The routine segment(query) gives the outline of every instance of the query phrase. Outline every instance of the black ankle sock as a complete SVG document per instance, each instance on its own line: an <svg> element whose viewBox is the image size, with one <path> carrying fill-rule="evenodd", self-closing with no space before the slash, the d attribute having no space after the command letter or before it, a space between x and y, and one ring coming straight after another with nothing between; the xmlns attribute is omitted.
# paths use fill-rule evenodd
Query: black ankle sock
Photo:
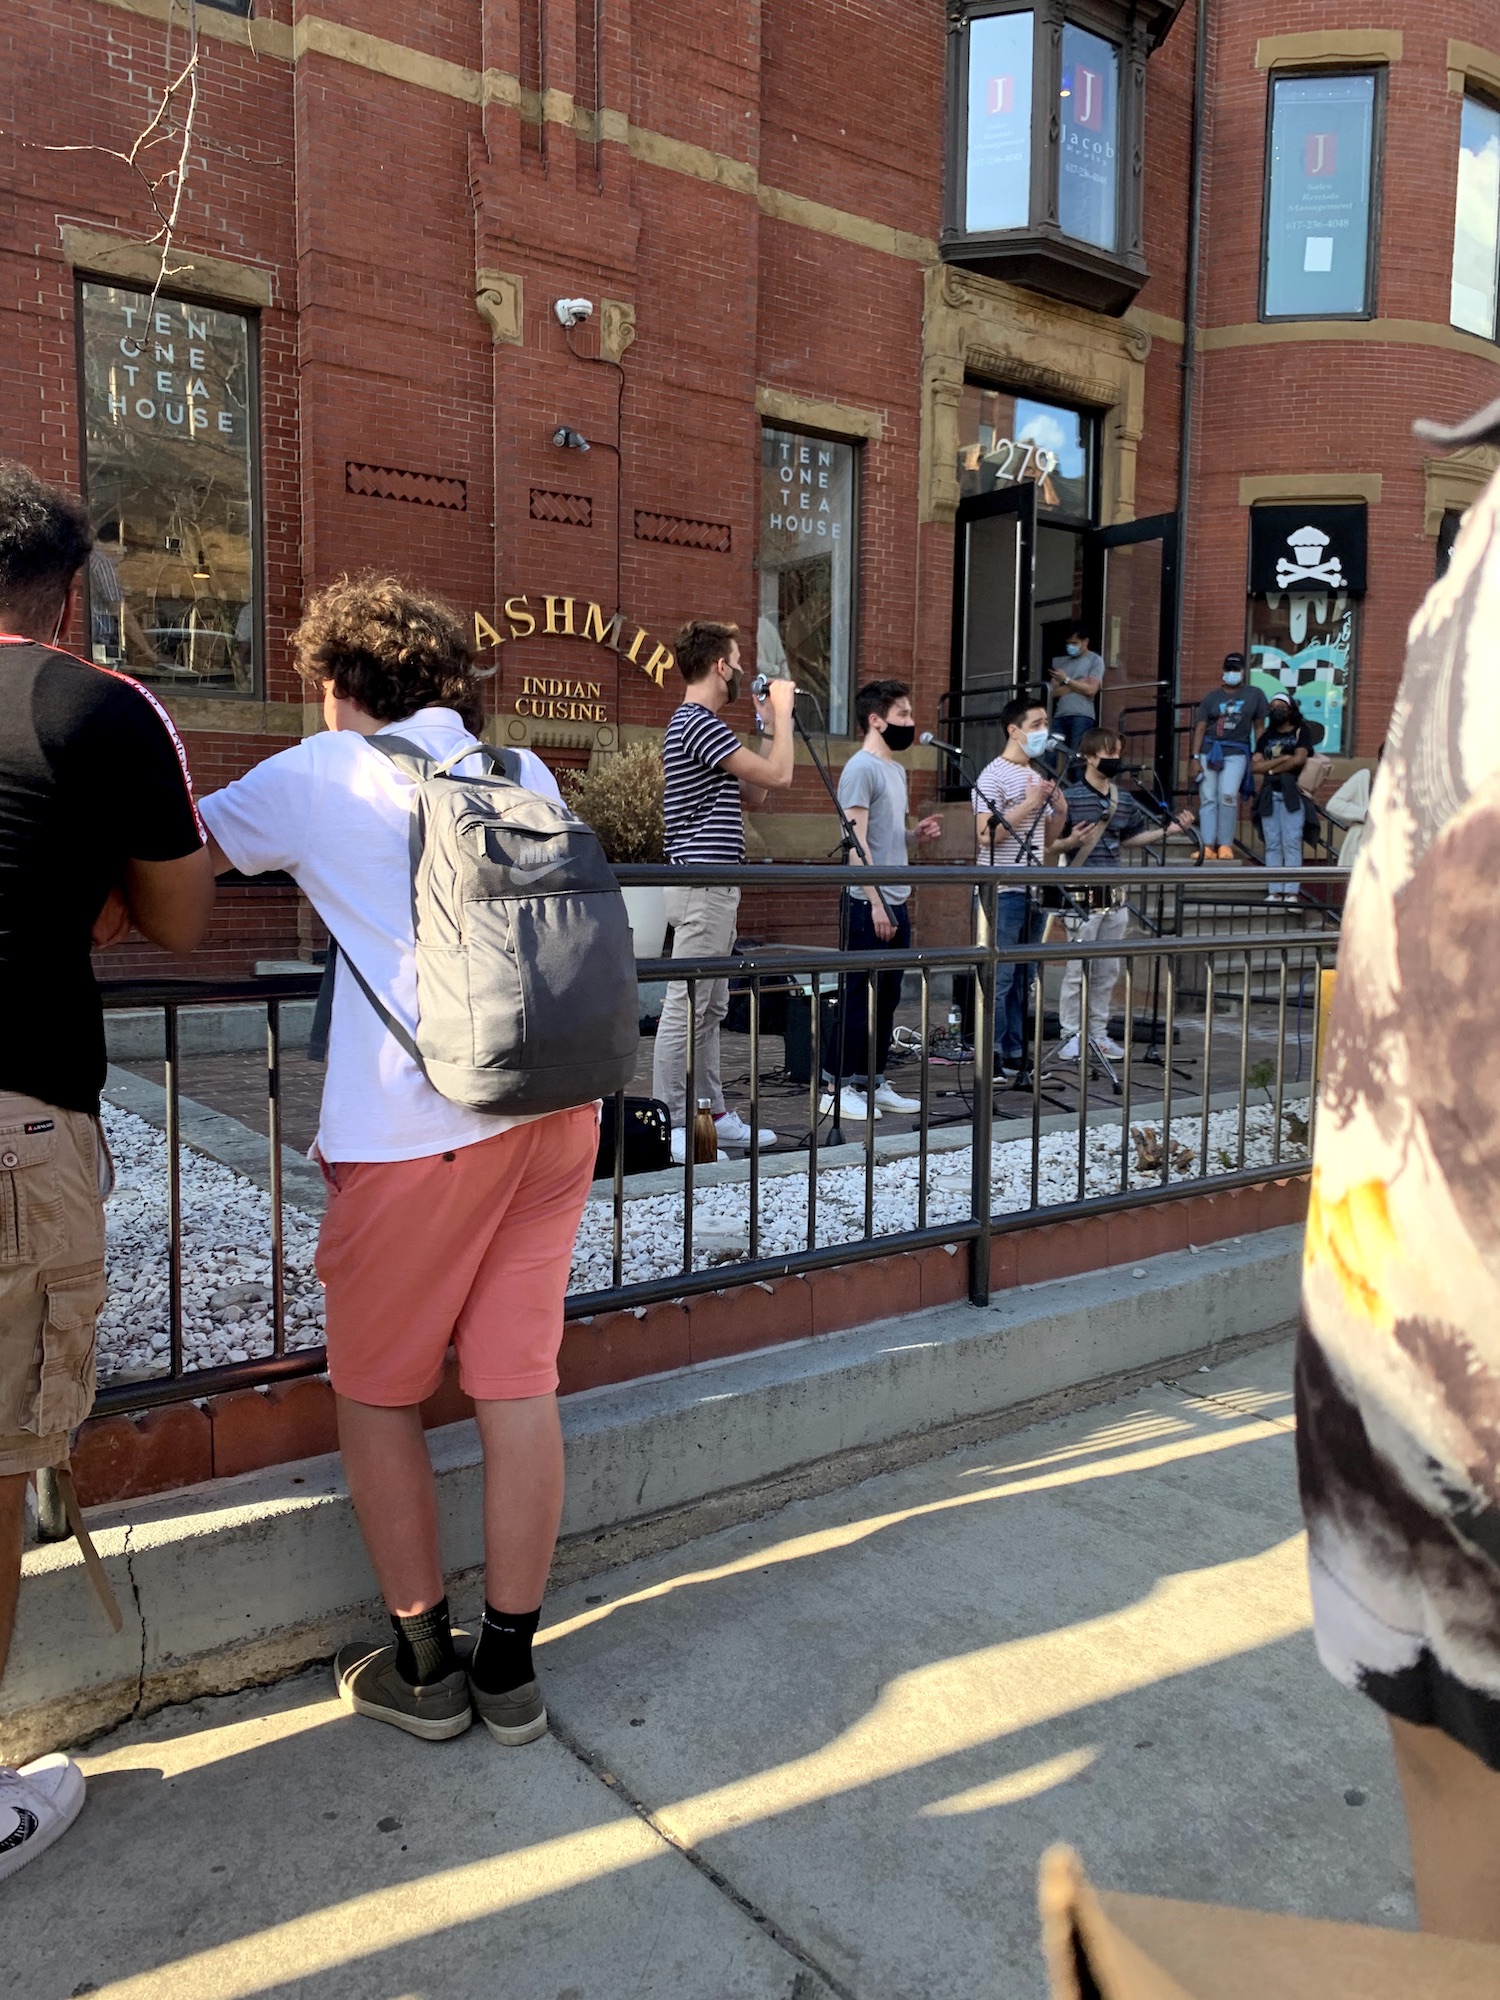
<svg viewBox="0 0 1500 2000"><path fill-rule="evenodd" d="M534 1679L531 1646L540 1619L540 1607L534 1611L518 1613L500 1611L486 1603L483 1621L470 1666L470 1674L475 1686L483 1693L500 1694Z"/></svg>
<svg viewBox="0 0 1500 2000"><path fill-rule="evenodd" d="M448 1603L445 1596L438 1604L420 1613L405 1617L392 1616L391 1622L396 1634L396 1670L402 1679L413 1685L432 1684L458 1669L453 1646Z"/></svg>

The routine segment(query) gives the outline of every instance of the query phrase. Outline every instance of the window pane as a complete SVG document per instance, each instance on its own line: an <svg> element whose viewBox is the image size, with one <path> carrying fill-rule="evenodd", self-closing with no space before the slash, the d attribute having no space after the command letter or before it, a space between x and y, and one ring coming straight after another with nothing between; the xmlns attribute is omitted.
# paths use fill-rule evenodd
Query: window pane
<svg viewBox="0 0 1500 2000"><path fill-rule="evenodd" d="M1350 701L1356 649L1356 604L1344 594L1327 591L1316 594L1277 591L1250 599L1250 679L1270 697L1282 691L1292 695L1308 724L1320 724L1324 732L1318 749L1331 756L1349 754Z"/></svg>
<svg viewBox="0 0 1500 2000"><path fill-rule="evenodd" d="M203 687L250 694L256 687L249 324L238 314L159 298L152 310L147 295L88 282L82 288L87 501L100 543L88 566L93 657L139 677L189 692Z"/></svg>
<svg viewBox="0 0 1500 2000"><path fill-rule="evenodd" d="M1500 262L1500 111L1466 96L1463 104L1457 194L1451 300L1451 324L1488 338L1497 336L1497 266Z"/></svg>
<svg viewBox="0 0 1500 2000"><path fill-rule="evenodd" d="M1025 12L981 18L970 23L966 228L974 233L1027 227L1029 219L1031 140L1033 14Z"/></svg>
<svg viewBox="0 0 1500 2000"><path fill-rule="evenodd" d="M996 491L1013 484L1036 483L1038 512L1083 521L1092 519L1094 420L1077 412L1028 399L1008 391L966 384L960 400L958 472L961 497Z"/></svg>
<svg viewBox="0 0 1500 2000"><path fill-rule="evenodd" d="M1358 313L1366 310L1375 79L1365 75L1282 79L1274 82L1270 180L1267 199L1265 312L1267 317Z"/></svg>
<svg viewBox="0 0 1500 2000"><path fill-rule="evenodd" d="M817 700L830 733L849 732L853 613L855 448L844 443L768 428L763 433L759 615L756 646L757 671L786 672Z"/></svg>
<svg viewBox="0 0 1500 2000"><path fill-rule="evenodd" d="M1107 41L1069 23L1063 28L1059 169L1059 223L1065 234L1108 250L1117 248L1118 182L1118 50Z"/></svg>

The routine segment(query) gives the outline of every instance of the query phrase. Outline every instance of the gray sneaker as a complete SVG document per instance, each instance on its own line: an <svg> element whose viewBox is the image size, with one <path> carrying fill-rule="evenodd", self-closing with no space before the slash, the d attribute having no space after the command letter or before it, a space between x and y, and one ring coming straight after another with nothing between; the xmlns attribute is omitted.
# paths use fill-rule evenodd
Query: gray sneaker
<svg viewBox="0 0 1500 2000"><path fill-rule="evenodd" d="M492 1736L500 1743L513 1746L524 1744L542 1736L547 1731L547 1715L538 1681L534 1679L515 1688L499 1693L486 1693L469 1682L469 1694L473 1708Z"/></svg>
<svg viewBox="0 0 1500 2000"><path fill-rule="evenodd" d="M335 1685L342 1705L353 1712L386 1722L426 1741L448 1740L467 1731L473 1718L466 1672L460 1669L431 1684L419 1686L408 1683L395 1671L395 1643L353 1642L340 1649L334 1660Z"/></svg>

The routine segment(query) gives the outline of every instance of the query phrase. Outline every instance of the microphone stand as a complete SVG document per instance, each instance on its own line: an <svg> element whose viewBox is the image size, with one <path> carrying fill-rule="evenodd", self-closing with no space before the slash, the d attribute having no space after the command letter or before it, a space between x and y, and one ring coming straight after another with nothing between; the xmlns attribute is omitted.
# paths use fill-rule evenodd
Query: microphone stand
<svg viewBox="0 0 1500 2000"><path fill-rule="evenodd" d="M838 979L834 1050L835 1072L832 1089L832 1121L828 1137L829 1145L842 1145L841 1108L847 1003L847 974L842 960L848 949L850 890L841 890L839 912L839 945L841 960ZM795 733L805 746L811 762L829 798L841 828L841 864L849 869L856 851L866 869L872 866L869 856L840 800L836 787L793 703L791 713ZM814 1007L813 1030L809 1038L821 1069L821 1022ZM878 888L872 882L870 894L878 896ZM881 907L889 911L882 898Z"/></svg>

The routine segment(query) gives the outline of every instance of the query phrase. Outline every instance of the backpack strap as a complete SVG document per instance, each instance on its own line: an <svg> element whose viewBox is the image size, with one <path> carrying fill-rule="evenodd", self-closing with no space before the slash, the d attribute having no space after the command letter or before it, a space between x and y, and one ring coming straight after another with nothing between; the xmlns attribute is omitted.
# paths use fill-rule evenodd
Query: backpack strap
<svg viewBox="0 0 1500 2000"><path fill-rule="evenodd" d="M352 959L329 932L329 950L316 1002L307 1050L309 1061L326 1062L337 962L342 958L384 1026L425 1077L425 1064L413 1037L380 999Z"/></svg>

